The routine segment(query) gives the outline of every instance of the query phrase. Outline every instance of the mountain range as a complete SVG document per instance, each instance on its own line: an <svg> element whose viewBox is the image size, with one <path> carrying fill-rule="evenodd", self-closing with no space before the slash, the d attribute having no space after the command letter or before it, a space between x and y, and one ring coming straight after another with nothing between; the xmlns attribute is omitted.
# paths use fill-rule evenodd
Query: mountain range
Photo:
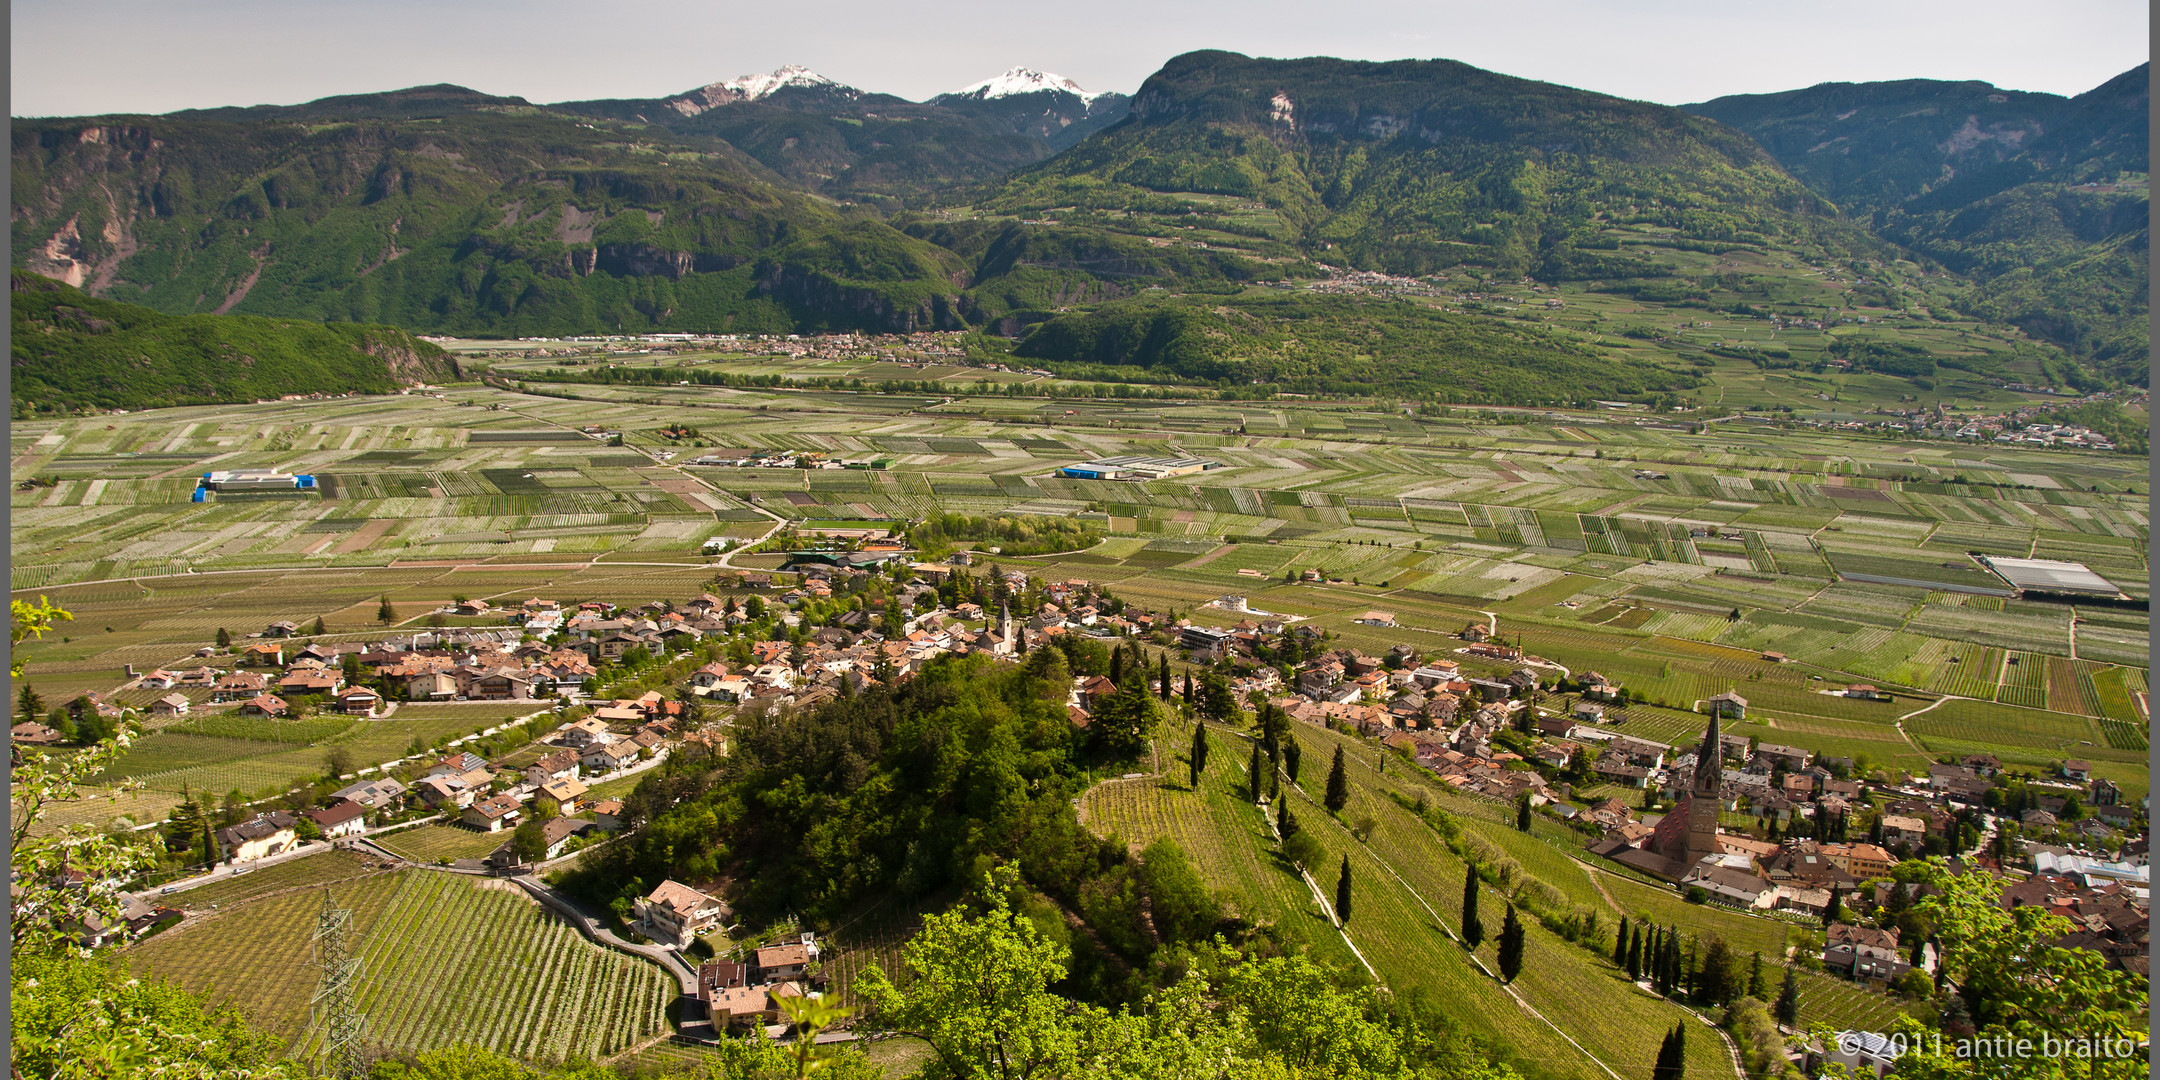
<svg viewBox="0 0 2160 1080"><path fill-rule="evenodd" d="M1502 75L1451 61L1261 60L1221 51L1175 56L1130 98L1022 67L922 103L846 86L795 66L653 98L538 104L451 86L164 115L15 121L13 265L161 311L256 313L485 336L652 329L781 331L979 327L1010 335L1100 309L1111 322L1207 334L1211 319L1120 313L1350 270L1581 283L1655 305L1748 307L1750 283L1681 273L1671 251L1747 252L1791 266L1915 259L1935 268L1954 308L2056 344L2091 380L2144 383L2147 67L2071 99L1947 81L1836 84L1671 108ZM1032 345L1033 355L1097 364L1122 362L1109 337L1070 323ZM1241 304L1237 320L1281 318L1281 306ZM1129 357L1209 356L1219 351L1150 348ZM1679 368L1635 390L1685 383ZM1269 363L1295 368L1295 339ZM1276 342L1265 328L1238 339Z"/></svg>

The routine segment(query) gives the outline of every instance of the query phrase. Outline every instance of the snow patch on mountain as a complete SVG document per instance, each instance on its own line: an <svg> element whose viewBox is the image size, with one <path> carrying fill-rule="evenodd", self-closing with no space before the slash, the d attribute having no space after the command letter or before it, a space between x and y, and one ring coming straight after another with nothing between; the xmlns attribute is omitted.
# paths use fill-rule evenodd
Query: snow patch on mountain
<svg viewBox="0 0 2160 1080"><path fill-rule="evenodd" d="M952 95L958 97L973 97L983 100L1040 92L1060 92L1073 94L1081 99L1084 104L1090 104L1105 93L1087 91L1070 78L1025 67L1015 67L995 77L966 87Z"/></svg>
<svg viewBox="0 0 2160 1080"><path fill-rule="evenodd" d="M668 102L669 106L685 116L694 116L717 106L739 102L760 100L782 89L791 87L851 89L799 65L788 65L767 73L749 74L705 86Z"/></svg>

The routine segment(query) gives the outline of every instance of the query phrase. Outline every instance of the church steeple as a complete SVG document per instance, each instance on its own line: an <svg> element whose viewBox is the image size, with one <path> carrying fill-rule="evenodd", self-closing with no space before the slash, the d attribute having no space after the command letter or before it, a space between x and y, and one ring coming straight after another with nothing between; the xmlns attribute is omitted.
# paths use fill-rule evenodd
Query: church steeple
<svg viewBox="0 0 2160 1080"><path fill-rule="evenodd" d="M1713 710L1702 744L1698 749L1691 793L1699 796L1707 795L1715 800L1721 788L1722 759L1721 721L1719 715Z"/></svg>
<svg viewBox="0 0 2160 1080"><path fill-rule="evenodd" d="M1686 814L1686 831L1681 862L1682 875L1706 857L1721 854L1722 848L1718 841L1718 815L1722 805L1722 754L1720 718L1715 711L1710 717L1702 745L1698 748L1690 795L1676 811Z"/></svg>

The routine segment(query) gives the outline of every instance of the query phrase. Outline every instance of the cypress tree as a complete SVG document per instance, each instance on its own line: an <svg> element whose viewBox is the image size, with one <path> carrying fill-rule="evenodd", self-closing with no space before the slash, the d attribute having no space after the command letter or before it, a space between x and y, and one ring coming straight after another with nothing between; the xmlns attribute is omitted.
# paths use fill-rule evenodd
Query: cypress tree
<svg viewBox="0 0 2160 1080"><path fill-rule="evenodd" d="M1758 950L1752 956L1746 994L1759 1000L1764 1000L1767 996L1767 990L1764 978L1762 955Z"/></svg>
<svg viewBox="0 0 2160 1080"><path fill-rule="evenodd" d="M231 637L228 629L221 627L217 631L215 637L215 644L220 648L225 648L230 646L231 642Z"/></svg>
<svg viewBox="0 0 2160 1080"><path fill-rule="evenodd" d="M1668 1033L1662 1045L1653 1068L1652 1080L1683 1080L1685 1063L1685 1028L1683 1022Z"/></svg>
<svg viewBox="0 0 2160 1080"><path fill-rule="evenodd" d="M1631 931L1629 920L1624 916L1617 932L1613 960L1616 965L1624 968L1626 964L1629 939Z"/></svg>
<svg viewBox="0 0 2160 1080"><path fill-rule="evenodd" d="M1638 926L1630 939L1625 960L1625 966L1631 982L1641 982L1643 970L1642 966L1644 935L1642 928Z"/></svg>
<svg viewBox="0 0 2160 1080"><path fill-rule="evenodd" d="M1159 698L1167 702L1172 696L1172 677L1166 651L1161 655L1158 682Z"/></svg>
<svg viewBox="0 0 2160 1080"><path fill-rule="evenodd" d="M1195 687L1192 673L1189 669L1184 676L1182 695L1185 703L1189 706L1193 704L1195 697Z"/></svg>
<svg viewBox="0 0 2160 1080"><path fill-rule="evenodd" d="M1122 678L1125 665L1125 649L1121 644L1113 647L1110 658L1109 679L1114 684L1122 684Z"/></svg>
<svg viewBox="0 0 2160 1080"><path fill-rule="evenodd" d="M1189 757L1190 767L1190 786L1196 789L1205 766L1209 747L1204 724L1196 723L1194 737Z"/></svg>
<svg viewBox="0 0 2160 1080"><path fill-rule="evenodd" d="M1503 980L1512 983L1522 970L1525 939L1525 930L1511 901L1508 906L1502 929L1498 941L1498 961Z"/></svg>
<svg viewBox="0 0 2160 1080"><path fill-rule="evenodd" d="M1467 873L1462 904L1462 935L1467 944L1474 950L1484 940L1484 931L1477 912L1479 875L1475 866L1466 864Z"/></svg>
<svg viewBox="0 0 2160 1080"><path fill-rule="evenodd" d="M1835 923L1842 917L1843 911L1842 897L1843 893L1841 886L1834 884L1823 917L1823 922L1826 927Z"/></svg>
<svg viewBox="0 0 2160 1080"><path fill-rule="evenodd" d="M1531 805L1528 796L1523 796L1518 802L1516 821L1517 830L1527 833L1531 831L1532 815Z"/></svg>
<svg viewBox="0 0 2160 1080"><path fill-rule="evenodd" d="M1255 741L1253 745L1248 777L1251 801L1258 803L1262 793L1262 771L1264 767L1262 751L1259 743Z"/></svg>
<svg viewBox="0 0 2160 1080"><path fill-rule="evenodd" d="M1343 749L1339 744L1335 751L1323 801L1327 809L1333 813L1338 813L1346 807L1350 796L1347 780L1345 754Z"/></svg>
<svg viewBox="0 0 2160 1080"><path fill-rule="evenodd" d="M1297 832L1300 827L1294 817L1290 812L1286 801L1278 801L1276 805L1277 809L1277 830L1281 840L1285 841Z"/></svg>
<svg viewBox="0 0 2160 1080"><path fill-rule="evenodd" d="M1297 783L1300 771L1301 759L1301 747L1292 735L1285 733L1281 742L1284 766L1290 780L1293 784Z"/></svg>
<svg viewBox="0 0 2160 1080"><path fill-rule="evenodd" d="M1269 773L1270 791L1270 798L1278 803L1282 801L1280 788L1281 780L1281 772L1271 766Z"/></svg>
<svg viewBox="0 0 2160 1080"><path fill-rule="evenodd" d="M1342 859L1335 899L1336 916L1339 921L1347 923L1351 917L1352 903L1352 870L1346 853Z"/></svg>
<svg viewBox="0 0 2160 1080"><path fill-rule="evenodd" d="M1788 967L1778 996L1773 1009L1773 1015L1780 1025L1791 1027L1797 1024L1799 1008L1799 990L1795 969Z"/></svg>

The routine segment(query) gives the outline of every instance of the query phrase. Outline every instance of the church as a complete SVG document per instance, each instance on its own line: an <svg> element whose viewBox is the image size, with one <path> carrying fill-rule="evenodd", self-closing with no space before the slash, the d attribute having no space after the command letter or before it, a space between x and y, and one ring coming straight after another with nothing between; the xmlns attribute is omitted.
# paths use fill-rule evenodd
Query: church
<svg viewBox="0 0 2160 1080"><path fill-rule="evenodd" d="M1639 848L1615 840L1596 846L1592 850L1630 867L1669 882L1680 883L1703 859L1723 854L1718 838L1718 818L1722 803L1721 787L1722 773L1720 715L1712 713L1703 741L1697 749L1697 762L1689 791L1671 813L1666 814Z"/></svg>

